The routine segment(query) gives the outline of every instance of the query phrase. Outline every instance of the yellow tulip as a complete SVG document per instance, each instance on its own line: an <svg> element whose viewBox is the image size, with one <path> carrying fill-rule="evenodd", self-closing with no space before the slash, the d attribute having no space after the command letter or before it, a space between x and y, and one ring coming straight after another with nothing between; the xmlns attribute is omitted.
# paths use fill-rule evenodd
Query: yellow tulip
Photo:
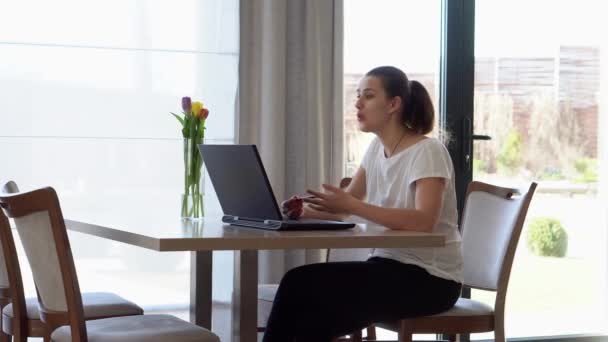
<svg viewBox="0 0 608 342"><path fill-rule="evenodd" d="M197 117L200 115L200 111L203 107L203 105L201 102L195 101L197 102L192 102L191 110L193 115L196 117Z"/></svg>

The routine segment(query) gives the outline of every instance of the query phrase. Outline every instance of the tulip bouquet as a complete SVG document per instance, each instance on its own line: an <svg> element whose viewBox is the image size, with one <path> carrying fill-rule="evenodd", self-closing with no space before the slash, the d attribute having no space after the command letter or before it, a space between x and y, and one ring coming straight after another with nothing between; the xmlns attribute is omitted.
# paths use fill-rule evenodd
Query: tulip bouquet
<svg viewBox="0 0 608 342"><path fill-rule="evenodd" d="M200 102L192 102L190 97L182 97L182 116L174 113L170 113L182 124L182 133L184 140L183 150L184 156L184 193L182 196L181 217L185 219L200 219L204 216L203 197L204 191L203 187L202 168L203 162L197 146L203 143L204 139L205 123L210 111Z"/></svg>

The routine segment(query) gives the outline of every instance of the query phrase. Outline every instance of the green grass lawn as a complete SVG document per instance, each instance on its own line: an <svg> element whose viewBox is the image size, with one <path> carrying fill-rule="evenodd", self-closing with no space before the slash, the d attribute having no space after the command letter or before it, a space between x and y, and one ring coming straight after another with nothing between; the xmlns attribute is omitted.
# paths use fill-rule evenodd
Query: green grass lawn
<svg viewBox="0 0 608 342"><path fill-rule="evenodd" d="M537 311L569 311L573 309L584 309L598 304L598 299L604 295L599 263L594 260L578 258L564 258L542 257L520 254L516 260L513 267L507 300L508 311L511 313ZM492 304L494 300L493 294L485 291L475 291L474 297L485 302Z"/></svg>

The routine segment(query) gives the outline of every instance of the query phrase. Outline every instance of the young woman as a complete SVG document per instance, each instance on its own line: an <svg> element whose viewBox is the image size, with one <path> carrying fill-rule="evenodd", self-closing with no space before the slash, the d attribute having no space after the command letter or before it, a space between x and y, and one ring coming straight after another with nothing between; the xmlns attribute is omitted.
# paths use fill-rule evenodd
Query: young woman
<svg viewBox="0 0 608 342"><path fill-rule="evenodd" d="M304 210L285 202L284 209L287 215L320 218L342 218L351 214L390 229L441 233L446 235L446 246L439 248L374 249L367 261L311 264L290 270L281 281L267 325L263 342L329 342L334 338L363 328L371 323L439 313L452 307L460 295L462 279L462 260L461 239L457 226L457 215L453 165L447 149L439 140L424 136L433 130L434 110L428 92L418 81L409 81L405 73L395 67L378 67L368 72L358 85L356 106L359 128L364 132L370 132L376 135L346 191L323 183L324 192L308 190L314 197L305 199Z"/></svg>

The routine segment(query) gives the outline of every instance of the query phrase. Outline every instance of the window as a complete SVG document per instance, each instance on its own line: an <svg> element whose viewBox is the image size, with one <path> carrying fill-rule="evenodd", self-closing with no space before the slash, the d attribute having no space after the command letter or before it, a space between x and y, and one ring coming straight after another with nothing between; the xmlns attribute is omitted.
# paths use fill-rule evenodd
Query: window
<svg viewBox="0 0 608 342"><path fill-rule="evenodd" d="M404 71L411 80L418 80L427 88L435 105L436 113L436 125L439 118L438 111L441 11L441 1L413 0L350 0L344 2L344 110L346 175L351 177L355 173L369 144L375 136L373 134L360 132L358 128L355 105L358 82L367 72L377 66L390 65L397 67ZM396 339L396 334L378 328L378 339ZM432 335L416 335L415 339L433 339Z"/></svg>
<svg viewBox="0 0 608 342"><path fill-rule="evenodd" d="M378 66L391 65L402 69L411 80L418 80L428 89L437 111L439 81L441 1L393 0L374 1L370 0L354 0L344 2L344 105L346 174L351 177L358 168L367 147L374 137L373 134L359 132L355 105L358 82L368 71Z"/></svg>
<svg viewBox="0 0 608 342"><path fill-rule="evenodd" d="M206 139L208 143L232 143L234 139L234 105L238 76L238 0L183 1L177 4L165 1L116 1L99 2L55 1L51 3L23 1L12 3L0 12L0 147L3 155L0 180L14 179L23 189L51 185L58 191L65 217L104 218L107 214L126 210L152 216L155 209L173 210L178 218L182 180L182 144L179 124L168 112L180 110L182 95L202 99L211 110ZM176 253L173 257L70 232L82 290L114 291L139 303L148 311L186 310L189 302L189 265L187 253ZM227 282L224 293L214 293L218 300L229 300L232 272L224 272L213 280ZM232 255L219 253L215 258L219 270L232 267ZM206 199L207 213L222 213L215 197L211 193ZM35 295L31 281L25 275L27 295Z"/></svg>

